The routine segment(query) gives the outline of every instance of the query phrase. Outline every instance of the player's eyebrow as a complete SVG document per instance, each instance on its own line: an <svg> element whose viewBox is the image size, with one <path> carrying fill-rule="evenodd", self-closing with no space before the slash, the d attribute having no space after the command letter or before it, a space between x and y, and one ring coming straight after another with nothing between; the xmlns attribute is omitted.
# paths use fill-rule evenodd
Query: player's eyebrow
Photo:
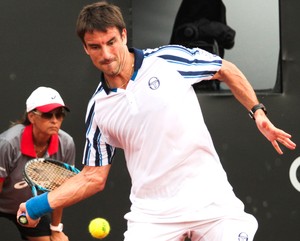
<svg viewBox="0 0 300 241"><path fill-rule="evenodd" d="M114 36L105 43L111 43L116 41L116 37Z"/></svg>
<svg viewBox="0 0 300 241"><path fill-rule="evenodd" d="M92 42L88 43L85 44L90 47L95 47L96 46L101 47L101 44ZM116 37L114 35L113 37L106 41L105 44L110 44L116 41Z"/></svg>

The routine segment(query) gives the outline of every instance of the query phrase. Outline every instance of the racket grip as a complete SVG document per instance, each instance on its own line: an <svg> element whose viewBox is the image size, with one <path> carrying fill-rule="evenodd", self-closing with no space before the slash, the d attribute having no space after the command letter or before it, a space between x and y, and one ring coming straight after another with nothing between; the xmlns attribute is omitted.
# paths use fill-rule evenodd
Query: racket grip
<svg viewBox="0 0 300 241"><path fill-rule="evenodd" d="M29 224L28 223L28 219L27 221L26 213L25 212L21 213L21 214L18 218L18 222L23 225Z"/></svg>

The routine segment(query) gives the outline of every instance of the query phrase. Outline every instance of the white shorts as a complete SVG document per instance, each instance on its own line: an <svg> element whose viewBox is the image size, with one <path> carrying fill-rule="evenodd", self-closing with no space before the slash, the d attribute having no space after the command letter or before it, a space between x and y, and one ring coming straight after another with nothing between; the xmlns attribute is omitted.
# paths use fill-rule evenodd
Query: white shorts
<svg viewBox="0 0 300 241"><path fill-rule="evenodd" d="M188 238L192 241L253 241L258 225L257 220L251 215L244 212L237 215L225 216L215 219L197 221L173 223L140 223L128 221L128 230L124 233L125 238L124 241L182 241Z"/></svg>

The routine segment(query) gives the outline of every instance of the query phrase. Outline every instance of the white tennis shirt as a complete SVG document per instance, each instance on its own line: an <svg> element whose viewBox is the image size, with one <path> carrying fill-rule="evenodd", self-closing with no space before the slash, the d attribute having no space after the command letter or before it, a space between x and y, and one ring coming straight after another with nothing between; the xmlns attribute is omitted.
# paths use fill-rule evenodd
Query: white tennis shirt
<svg viewBox="0 0 300 241"><path fill-rule="evenodd" d="M204 122L202 114L197 97L191 84L204 80L208 80L220 69L222 61L219 57L198 49L187 49L181 46L165 46L155 49L139 50L131 48L135 55L135 72L126 89L114 89L109 92L104 80L100 83L88 106L86 118L86 141L83 164L91 166L106 165L110 164L116 147L124 149L125 156L132 183L130 198L132 203L131 212L126 215L127 219L137 221L166 222L181 221L205 218L205 214L199 218L199 214L205 206L223 199L228 195L235 198L231 188L214 147L211 137Z"/></svg>

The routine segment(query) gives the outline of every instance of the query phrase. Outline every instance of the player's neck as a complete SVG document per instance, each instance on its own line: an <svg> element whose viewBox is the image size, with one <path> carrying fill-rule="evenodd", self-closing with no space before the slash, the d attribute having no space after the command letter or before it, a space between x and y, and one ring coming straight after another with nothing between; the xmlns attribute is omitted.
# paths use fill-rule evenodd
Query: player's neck
<svg viewBox="0 0 300 241"><path fill-rule="evenodd" d="M121 88L126 89L127 86L134 72L134 56L133 54L129 54L129 59L128 63L125 67L123 71L118 74L114 76L109 76L104 74L104 77L107 85L110 89L117 88Z"/></svg>

